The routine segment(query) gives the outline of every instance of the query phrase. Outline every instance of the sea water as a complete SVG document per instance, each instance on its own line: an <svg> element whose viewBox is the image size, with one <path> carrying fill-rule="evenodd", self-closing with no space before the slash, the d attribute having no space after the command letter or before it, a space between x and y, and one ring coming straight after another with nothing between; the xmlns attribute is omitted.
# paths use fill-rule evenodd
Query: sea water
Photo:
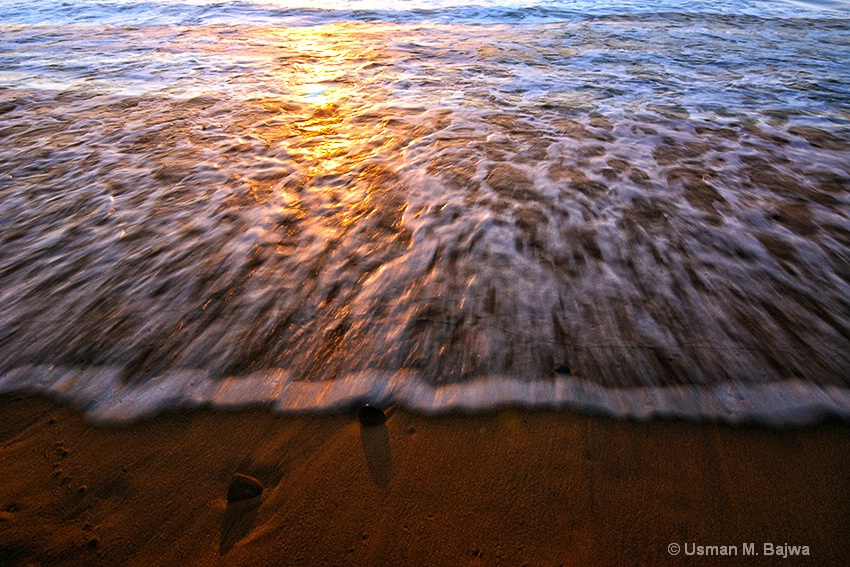
<svg viewBox="0 0 850 567"><path fill-rule="evenodd" d="M122 420L179 406L265 404L282 411L324 411L368 401L425 411L488 409L504 404L589 410L640 418L659 416L797 422L828 414L850 418L850 5L846 2L715 1L303 0L68 0L0 0L0 390L49 393L82 407L95 419Z"/></svg>

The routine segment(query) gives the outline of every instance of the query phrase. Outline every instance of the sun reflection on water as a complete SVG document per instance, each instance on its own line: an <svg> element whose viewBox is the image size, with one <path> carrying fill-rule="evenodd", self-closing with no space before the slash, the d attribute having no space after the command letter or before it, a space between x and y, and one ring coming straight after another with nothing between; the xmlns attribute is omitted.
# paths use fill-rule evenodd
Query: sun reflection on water
<svg viewBox="0 0 850 567"><path fill-rule="evenodd" d="M280 163L275 173L256 180L245 180L251 193L282 204L281 209L299 217L319 239L328 242L362 238L363 230L369 234L368 247L383 239L385 245L403 232L402 220L407 201L399 173L404 167L405 154L400 150L422 131L411 131L406 122L396 120L390 80L378 74L363 75L362 68L390 55L367 39L345 32L343 24L310 28L253 30L254 45L269 44L264 52L253 51L253 56L262 58L273 72L279 91L246 98L245 134L262 139Z"/></svg>

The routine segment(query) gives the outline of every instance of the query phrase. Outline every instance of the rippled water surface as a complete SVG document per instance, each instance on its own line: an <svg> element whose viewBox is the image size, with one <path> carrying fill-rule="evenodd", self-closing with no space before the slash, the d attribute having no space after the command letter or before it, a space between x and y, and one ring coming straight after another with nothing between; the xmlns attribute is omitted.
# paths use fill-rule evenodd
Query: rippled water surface
<svg viewBox="0 0 850 567"><path fill-rule="evenodd" d="M630 416L670 415L794 421L825 412L850 417L850 13L845 3L721 3L429 2L329 1L320 11L307 2L12 2L0 0L0 264L0 389L58 392L103 419L124 419L170 405L269 403L282 410L323 409L368 399L426 410L491 407L503 403L589 408Z"/></svg>

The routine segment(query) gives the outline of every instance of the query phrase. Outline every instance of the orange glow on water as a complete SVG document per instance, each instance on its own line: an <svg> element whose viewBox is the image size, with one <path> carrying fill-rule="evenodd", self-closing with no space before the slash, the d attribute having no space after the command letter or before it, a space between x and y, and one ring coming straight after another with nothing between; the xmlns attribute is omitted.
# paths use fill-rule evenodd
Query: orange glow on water
<svg viewBox="0 0 850 567"><path fill-rule="evenodd" d="M388 78L370 74L368 80L354 81L363 74L358 71L390 55L371 41L346 31L344 24L309 28L258 28L250 31L254 40L234 45L215 43L209 48L237 61L246 58L263 60L266 71L273 74L277 91L250 93L245 98L241 121L233 126L244 140L259 139L266 144L265 152L276 157L266 160L268 169L251 171L242 180L254 202L278 199L286 203L285 209L304 217L303 201L311 201L310 220L323 238L334 239L375 211L375 192L386 193L399 185L395 172L402 168L404 156L399 152L412 138L409 125L394 119ZM399 219L403 205L396 203L392 218Z"/></svg>

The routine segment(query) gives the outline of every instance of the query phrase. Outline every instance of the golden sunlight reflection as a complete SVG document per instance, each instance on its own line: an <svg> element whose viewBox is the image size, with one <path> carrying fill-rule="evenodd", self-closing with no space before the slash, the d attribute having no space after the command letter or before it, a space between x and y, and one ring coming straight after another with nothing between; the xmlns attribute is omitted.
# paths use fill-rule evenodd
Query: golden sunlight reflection
<svg viewBox="0 0 850 567"><path fill-rule="evenodd" d="M304 107L304 115L292 123L298 138L290 143L290 152L306 168L305 175L308 180L319 179L328 175L345 175L370 155L365 142L380 134L380 124L366 122L355 126L348 119L357 113L360 107L372 101L373 93L367 90L359 92L351 78L355 76L357 66L362 64L361 53L352 51L350 44L342 47L330 28L304 28L293 31L294 49L301 57L284 71L283 83L291 85L294 99ZM354 101L365 99L359 104Z"/></svg>
<svg viewBox="0 0 850 567"><path fill-rule="evenodd" d="M390 232L381 234L382 239L393 239L400 229L406 202L405 195L388 195L403 191L398 174L404 164L404 152L399 151L421 132L395 117L390 80L378 73L363 81L361 69L388 55L383 49L335 25L312 28L266 28L258 31L255 45L268 44L267 51L253 54L269 62L280 91L263 93L246 101L245 135L262 140L276 160L271 172L257 172L264 176L260 183L244 180L253 195L261 195L299 207L298 214L326 240L339 239L361 220L372 218L367 224L389 225ZM257 193L257 185L267 188Z"/></svg>

